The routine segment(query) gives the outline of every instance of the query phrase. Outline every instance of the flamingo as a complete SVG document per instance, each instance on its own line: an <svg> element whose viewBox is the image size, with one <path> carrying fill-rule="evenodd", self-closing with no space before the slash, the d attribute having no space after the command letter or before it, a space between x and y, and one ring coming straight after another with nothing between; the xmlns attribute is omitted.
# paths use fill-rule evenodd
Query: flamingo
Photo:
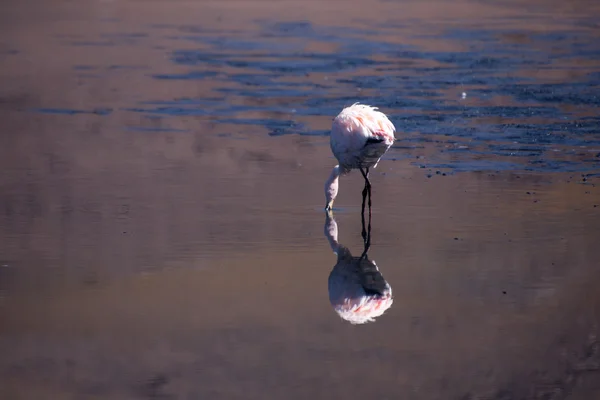
<svg viewBox="0 0 600 400"><path fill-rule="evenodd" d="M363 214L367 193L369 197L369 210L371 205L371 184L369 180L369 169L376 167L380 159L395 141L395 127L385 114L379 111L377 107L356 103L343 109L337 117L333 120L330 138L330 144L332 152L338 161L338 165L335 166L325 184L326 205L325 211L331 210L339 188L339 177L348 173L353 169L359 169L365 180L365 186L363 190Z"/></svg>

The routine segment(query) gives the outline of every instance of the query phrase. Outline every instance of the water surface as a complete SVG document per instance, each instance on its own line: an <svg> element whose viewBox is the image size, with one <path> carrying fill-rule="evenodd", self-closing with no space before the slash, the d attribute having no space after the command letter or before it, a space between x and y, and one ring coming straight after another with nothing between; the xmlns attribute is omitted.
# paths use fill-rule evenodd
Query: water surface
<svg viewBox="0 0 600 400"><path fill-rule="evenodd" d="M592 399L600 396L598 325L600 321L599 271L600 166L600 8L592 2L487 2L465 1L406 2L184 1L65 1L5 3L0 13L0 352L0 397L12 399L236 398L525 399ZM398 140L374 173L372 244L369 253L393 290L394 304L385 314L367 325L351 325L339 318L329 303L328 278L336 262L325 234L323 183L334 163L327 137L331 120L343 107L358 101L379 106L396 124ZM339 229L339 242L356 255L361 254L360 175L344 177L334 213Z"/></svg>

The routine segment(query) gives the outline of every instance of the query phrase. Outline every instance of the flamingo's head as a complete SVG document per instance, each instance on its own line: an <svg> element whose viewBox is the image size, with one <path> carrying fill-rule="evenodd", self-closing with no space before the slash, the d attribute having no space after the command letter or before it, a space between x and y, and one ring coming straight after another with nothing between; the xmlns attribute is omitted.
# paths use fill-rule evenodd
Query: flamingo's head
<svg viewBox="0 0 600 400"><path fill-rule="evenodd" d="M332 209L333 203L336 197L337 197L339 185L340 167L338 164L333 169L328 179L325 184L326 207L324 208L328 211Z"/></svg>

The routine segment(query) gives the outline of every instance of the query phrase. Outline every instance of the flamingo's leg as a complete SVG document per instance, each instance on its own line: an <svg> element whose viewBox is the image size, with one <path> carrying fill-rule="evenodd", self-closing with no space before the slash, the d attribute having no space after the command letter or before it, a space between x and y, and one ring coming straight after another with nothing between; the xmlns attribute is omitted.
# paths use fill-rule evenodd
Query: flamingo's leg
<svg viewBox="0 0 600 400"><path fill-rule="evenodd" d="M370 181L368 177L369 171L368 167L364 168L360 167L361 174L362 174L365 180L365 186L362 193L363 195L362 210L361 214L362 218L362 233L363 241L370 246L371 215L371 210L372 206L371 197L371 186ZM364 214L365 204L365 200L368 195L368 233L365 227Z"/></svg>
<svg viewBox="0 0 600 400"><path fill-rule="evenodd" d="M369 178L368 179L369 173L369 167L367 167L366 170L366 182L368 189L368 193L369 199L368 197L369 216L369 222L370 224L371 212L371 186Z"/></svg>
<svg viewBox="0 0 600 400"><path fill-rule="evenodd" d="M370 208L371 206L371 186L370 181L368 177L369 173L369 169L368 167L364 168L364 169L361 167L359 168L365 180L365 187L363 190L363 195L366 189L367 193L368 191L369 200L368 204Z"/></svg>

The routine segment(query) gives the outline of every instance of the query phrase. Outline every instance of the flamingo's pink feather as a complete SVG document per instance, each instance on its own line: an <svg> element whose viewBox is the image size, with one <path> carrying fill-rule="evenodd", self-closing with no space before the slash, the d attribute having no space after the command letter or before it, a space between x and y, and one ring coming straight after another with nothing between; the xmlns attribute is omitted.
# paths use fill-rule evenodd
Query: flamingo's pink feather
<svg viewBox="0 0 600 400"><path fill-rule="evenodd" d="M381 157L393 143L395 139L394 135L395 127L385 114L381 112L375 107L356 103L344 109L333 121L330 141L332 152L339 162L341 167L345 172L352 168L365 167L375 167ZM369 139L381 139L381 143L372 143L367 145Z"/></svg>

